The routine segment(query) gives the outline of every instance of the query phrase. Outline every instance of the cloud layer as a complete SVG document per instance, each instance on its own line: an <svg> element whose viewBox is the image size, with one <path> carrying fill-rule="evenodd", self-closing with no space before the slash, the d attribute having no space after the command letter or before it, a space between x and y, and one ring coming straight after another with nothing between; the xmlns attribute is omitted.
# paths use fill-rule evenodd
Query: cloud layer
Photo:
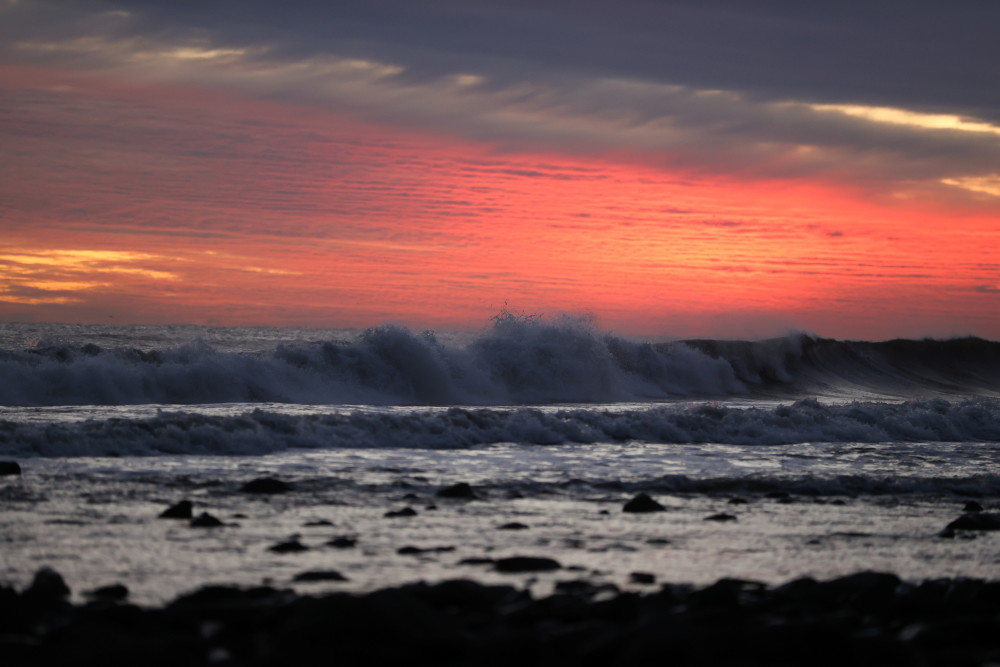
<svg viewBox="0 0 1000 667"><path fill-rule="evenodd" d="M717 335L777 334L772 322L850 337L969 333L1000 337L998 306L1000 223L1000 88L995 86L1000 6L984 2L848 2L819 5L781 0L463 1L348 0L324 2L115 0L0 0L0 213L6 246L0 253L0 317L11 319L139 320L367 326L385 320L444 327L475 327L505 301L532 311L591 311L624 330L646 334Z"/></svg>
<svg viewBox="0 0 1000 667"><path fill-rule="evenodd" d="M1000 8L990 3L955 3L946 10L930 2L847 2L813 7L794 2L741 3L729 0L613 3L595 1L515 3L478 0L417 3L394 0L327 2L83 2L70 5L23 0L7 3L1 22L6 61L110 69L127 76L227 88L255 96L350 110L365 118L462 135L512 148L545 146L584 152L629 152L666 165L769 177L834 176L892 192L960 189L971 196L994 196L995 190L981 183L1000 177L1000 91L994 81L1000 49L992 28L1000 23Z"/></svg>

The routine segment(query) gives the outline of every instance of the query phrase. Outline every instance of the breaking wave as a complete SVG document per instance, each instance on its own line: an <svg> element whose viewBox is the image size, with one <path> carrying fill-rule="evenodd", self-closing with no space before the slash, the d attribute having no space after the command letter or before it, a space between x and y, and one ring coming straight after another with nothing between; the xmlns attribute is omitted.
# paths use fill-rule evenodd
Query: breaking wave
<svg viewBox="0 0 1000 667"><path fill-rule="evenodd" d="M1000 394L1000 344L973 338L939 341L842 342L799 334L763 341L684 341L650 344L596 332L583 320L568 318L546 321L504 314L493 319L493 326L463 346L444 345L432 332L419 333L389 325L368 329L357 340L285 344L258 353L222 351L202 343L146 350L63 343L42 344L27 350L0 350L0 406L184 404L244 402L393 405L508 405L639 401L736 396L856 395L858 391L905 397L956 394Z"/></svg>

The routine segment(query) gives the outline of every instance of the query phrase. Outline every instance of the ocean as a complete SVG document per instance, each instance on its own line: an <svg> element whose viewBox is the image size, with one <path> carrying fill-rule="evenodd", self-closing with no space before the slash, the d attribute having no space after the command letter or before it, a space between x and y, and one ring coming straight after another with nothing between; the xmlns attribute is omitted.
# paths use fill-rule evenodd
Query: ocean
<svg viewBox="0 0 1000 667"><path fill-rule="evenodd" d="M42 565L60 572L79 601L88 589L123 583L138 604L157 605L208 584L286 587L307 595L332 590L362 593L389 586L460 578L519 586L542 596L570 577L640 592L665 581L704 585L728 577L778 584L802 577L824 579L874 569L914 582L945 577L995 578L1000 564L1000 532L941 534L973 502L996 509L1000 498L1000 343L974 338L849 343L800 333L760 341L700 340L645 342L601 332L584 319L520 317L503 312L479 332L444 334L388 325L362 330L0 324L0 459L19 463L22 474L0 477L0 581L24 589ZM521 573L501 572L489 565L513 555L552 558L559 569ZM223 525L204 529L159 514L184 499ZM287 483L283 493L248 493L243 485L261 477ZM639 494L651 496L663 511L625 513L624 504ZM302 572L337 570L341 579L303 580Z"/></svg>

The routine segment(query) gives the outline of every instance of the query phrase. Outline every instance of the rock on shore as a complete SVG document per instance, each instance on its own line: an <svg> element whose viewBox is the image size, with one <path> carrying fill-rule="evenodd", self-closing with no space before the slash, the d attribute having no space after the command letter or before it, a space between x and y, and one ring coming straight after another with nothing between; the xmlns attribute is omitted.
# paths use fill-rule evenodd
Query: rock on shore
<svg viewBox="0 0 1000 667"><path fill-rule="evenodd" d="M595 586L559 586L555 594L540 599L509 585L486 585L465 580L412 584L359 595L340 593L309 597L270 587L244 589L222 586L205 587L158 609L145 609L127 603L102 600L74 606L67 602L68 590L57 573L44 569L25 591L0 586L0 654L7 665L55 665L87 663L106 665L248 665L407 664L427 661L437 665L633 665L656 664L711 665L977 665L1000 661L1000 583L957 578L907 584L893 574L865 572L824 582L804 578L774 588L752 581L725 579L704 588L668 584L651 593L597 594Z"/></svg>

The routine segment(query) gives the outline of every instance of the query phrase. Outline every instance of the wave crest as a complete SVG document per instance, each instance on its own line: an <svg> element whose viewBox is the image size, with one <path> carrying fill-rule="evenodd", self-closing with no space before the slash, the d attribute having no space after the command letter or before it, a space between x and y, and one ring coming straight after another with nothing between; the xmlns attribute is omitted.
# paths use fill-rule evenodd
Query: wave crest
<svg viewBox="0 0 1000 667"><path fill-rule="evenodd" d="M443 345L433 332L416 333L402 327L387 325L369 329L355 340L288 344L255 353L221 351L201 342L147 351L55 342L20 351L0 351L0 404L12 406L176 404L259 402L318 404L427 405L493 405L610 402L745 396L786 398L807 395L857 395L858 391L883 396L909 397L948 394L1000 394L1000 343L971 339L869 343L834 341L800 334L756 342L695 340L653 344L637 342L596 331L587 320L564 317L549 320L503 314L465 346Z"/></svg>

